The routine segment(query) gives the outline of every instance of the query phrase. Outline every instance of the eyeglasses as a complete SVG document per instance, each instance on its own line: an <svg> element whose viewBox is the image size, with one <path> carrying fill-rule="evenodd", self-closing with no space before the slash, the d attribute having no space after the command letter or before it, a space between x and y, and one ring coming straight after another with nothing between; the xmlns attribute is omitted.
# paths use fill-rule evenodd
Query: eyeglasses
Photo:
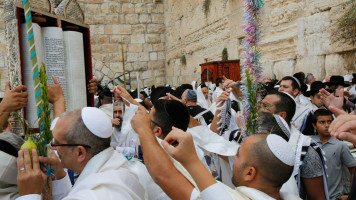
<svg viewBox="0 0 356 200"><path fill-rule="evenodd" d="M152 123L159 127L161 127L158 123L152 120L151 121Z"/></svg>
<svg viewBox="0 0 356 200"><path fill-rule="evenodd" d="M82 144L55 144L52 142L51 141L51 145L52 147L65 146L82 146L86 148L91 148L91 146Z"/></svg>

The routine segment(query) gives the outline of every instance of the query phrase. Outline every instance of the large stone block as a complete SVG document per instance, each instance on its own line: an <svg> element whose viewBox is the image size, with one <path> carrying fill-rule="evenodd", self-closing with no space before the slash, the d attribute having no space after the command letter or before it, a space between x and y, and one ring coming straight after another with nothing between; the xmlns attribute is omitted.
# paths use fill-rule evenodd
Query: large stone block
<svg viewBox="0 0 356 200"><path fill-rule="evenodd" d="M127 3L123 3L125 4L122 4L122 13L126 14L129 13L133 13L135 12L135 8L134 4Z"/></svg>
<svg viewBox="0 0 356 200"><path fill-rule="evenodd" d="M117 50L117 45L115 44L103 44L102 47L102 51L105 52L116 52Z"/></svg>
<svg viewBox="0 0 356 200"><path fill-rule="evenodd" d="M128 48L129 52L142 52L143 50L143 45L141 44L129 44Z"/></svg>
<svg viewBox="0 0 356 200"><path fill-rule="evenodd" d="M325 66L326 76L331 75L343 75L355 73L356 69L356 53L354 50L353 52L349 52L341 54L335 54L327 55L325 59Z"/></svg>
<svg viewBox="0 0 356 200"><path fill-rule="evenodd" d="M99 14L101 11L101 5L99 4L87 4L86 8L86 12L90 14Z"/></svg>
<svg viewBox="0 0 356 200"><path fill-rule="evenodd" d="M138 15L136 14L127 14L125 17L126 23L129 24L137 24L138 22Z"/></svg>
<svg viewBox="0 0 356 200"><path fill-rule="evenodd" d="M146 42L150 44L154 43L158 43L161 42L161 38L160 35L156 34L146 34Z"/></svg>
<svg viewBox="0 0 356 200"><path fill-rule="evenodd" d="M275 74L273 74L273 70L274 62L264 62L266 63L262 63L261 66L263 70L263 74L262 72L263 78L268 78L272 79L276 78Z"/></svg>
<svg viewBox="0 0 356 200"><path fill-rule="evenodd" d="M140 14L147 13L146 4L144 3L139 3L135 5L135 13L136 13Z"/></svg>
<svg viewBox="0 0 356 200"><path fill-rule="evenodd" d="M121 24L117 25L113 25L113 34L131 34L131 25L128 25Z"/></svg>
<svg viewBox="0 0 356 200"><path fill-rule="evenodd" d="M157 34L164 33L165 27L165 25L163 24L148 24L147 27L147 32L151 34Z"/></svg>
<svg viewBox="0 0 356 200"><path fill-rule="evenodd" d="M294 60L282 60L284 61L279 61L274 64L273 68L273 72L276 76L277 79L280 79L284 77L284 76L288 76L293 75L295 69L296 61Z"/></svg>
<svg viewBox="0 0 356 200"><path fill-rule="evenodd" d="M298 51L299 55L303 56L312 55L321 55L328 54L332 52L330 34L330 26L329 28L330 23L329 12L325 12L321 13L318 13L308 17L298 19Z"/></svg>
<svg viewBox="0 0 356 200"><path fill-rule="evenodd" d="M134 53L128 52L127 55L127 62L133 62L138 61L139 55L139 53Z"/></svg>
<svg viewBox="0 0 356 200"><path fill-rule="evenodd" d="M131 43L136 44L141 44L145 43L145 35L143 34L133 34L135 35L131 35Z"/></svg>
<svg viewBox="0 0 356 200"><path fill-rule="evenodd" d="M158 24L164 23L164 15L162 14L151 14L152 19L152 23L160 23Z"/></svg>
<svg viewBox="0 0 356 200"><path fill-rule="evenodd" d="M146 26L142 24L138 24L136 25L132 25L132 34L142 34L146 33Z"/></svg>
<svg viewBox="0 0 356 200"><path fill-rule="evenodd" d="M325 56L309 56L307 57L301 57L297 59L297 63L295 68L295 72L304 72L305 74L310 73L312 73L318 81L319 80L323 80L325 77Z"/></svg>
<svg viewBox="0 0 356 200"><path fill-rule="evenodd" d="M151 23L151 15L145 14L140 14L139 17L139 22L143 24Z"/></svg>

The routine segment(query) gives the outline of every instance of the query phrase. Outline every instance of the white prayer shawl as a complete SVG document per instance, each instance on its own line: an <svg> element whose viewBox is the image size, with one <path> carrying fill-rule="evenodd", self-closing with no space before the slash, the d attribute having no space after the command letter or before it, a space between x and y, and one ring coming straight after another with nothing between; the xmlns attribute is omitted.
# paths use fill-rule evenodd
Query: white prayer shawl
<svg viewBox="0 0 356 200"><path fill-rule="evenodd" d="M299 98L298 97L294 100L296 100L296 109L295 114L292 119L291 122L291 123L295 124L296 127L299 131L303 131L301 130L304 129L307 118L307 117L312 110L312 109L311 105L303 105L299 102Z"/></svg>
<svg viewBox="0 0 356 200"><path fill-rule="evenodd" d="M196 90L195 86L197 82L195 81L194 80L191 84L193 88L194 91L196 91Z"/></svg>
<svg viewBox="0 0 356 200"><path fill-rule="evenodd" d="M146 199L144 200L153 199L167 199L167 197L159 187L152 180L144 166L137 161L130 161L130 164L123 155L116 152L110 147L93 157L87 164L75 183L72 189L64 199L67 200L72 199L91 199L100 200L104 198L107 200L113 199Z"/></svg>
<svg viewBox="0 0 356 200"><path fill-rule="evenodd" d="M209 155L209 156L213 154L212 159L213 159L219 175L222 178L222 182L226 184L231 187L234 187L231 181L232 175L232 171L229 163L218 157L218 155L226 156L230 157L236 155L239 146L237 143L231 142L211 131L208 127L204 126L197 126L187 130L187 132L192 134L194 143L199 147L203 149L204 155Z"/></svg>
<svg viewBox="0 0 356 200"><path fill-rule="evenodd" d="M212 99L212 103L216 102L217 98L220 96L223 91L221 88L217 87L216 88L214 92L213 91Z"/></svg>
<svg viewBox="0 0 356 200"><path fill-rule="evenodd" d="M125 113L124 113L122 125L121 130L121 134L118 142L118 146L121 147L131 147L131 145L134 141L134 143L138 143L138 136L132 128L131 123L131 121L136 112L138 108L139 107L133 104L129 104L131 105L125 107Z"/></svg>
<svg viewBox="0 0 356 200"><path fill-rule="evenodd" d="M18 197L19 197L19 195L17 187L17 164L16 157L10 155L4 152L0 151L0 199L14 199Z"/></svg>
<svg viewBox="0 0 356 200"><path fill-rule="evenodd" d="M208 127L202 126L195 126L197 127L189 128L187 132L192 134L194 142L200 147L208 152L213 153L215 153L224 156L232 156L236 155L239 145L235 143L227 141L222 137L211 131Z"/></svg>
<svg viewBox="0 0 356 200"><path fill-rule="evenodd" d="M197 92L197 104L200 106L205 109L209 109L211 102L210 105L207 99L205 99L205 97L202 91L201 87L200 85L197 89L196 94Z"/></svg>
<svg viewBox="0 0 356 200"><path fill-rule="evenodd" d="M110 145L113 146L118 146L118 142L121 135L121 130L120 130L116 127L114 126L112 130L113 132L112 137L111 135L111 140Z"/></svg>
<svg viewBox="0 0 356 200"><path fill-rule="evenodd" d="M247 196L249 198L247 199L260 200L274 200L274 198L270 197L270 196L263 192L250 187L240 186L241 187L237 187L236 189L238 192L243 194ZM299 200L301 199L297 196L296 195L284 192L280 192L281 199L286 200Z"/></svg>
<svg viewBox="0 0 356 200"><path fill-rule="evenodd" d="M113 117L113 104L104 104L100 106L99 109L102 110L111 120Z"/></svg>

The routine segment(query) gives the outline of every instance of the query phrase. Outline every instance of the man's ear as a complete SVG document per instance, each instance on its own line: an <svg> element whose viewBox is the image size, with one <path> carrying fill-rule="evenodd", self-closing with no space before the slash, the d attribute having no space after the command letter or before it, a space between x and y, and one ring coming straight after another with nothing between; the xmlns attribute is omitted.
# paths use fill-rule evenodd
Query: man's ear
<svg viewBox="0 0 356 200"><path fill-rule="evenodd" d="M256 178L257 172L256 168L252 166L249 166L244 169L244 173L243 178L245 182L251 182L255 180Z"/></svg>
<svg viewBox="0 0 356 200"><path fill-rule="evenodd" d="M75 151L76 158L79 163L83 163L88 157L89 156L86 148L82 146L78 146Z"/></svg>
<svg viewBox="0 0 356 200"><path fill-rule="evenodd" d="M293 92L293 97L295 97L299 94L300 90L298 89L294 89Z"/></svg>
<svg viewBox="0 0 356 200"><path fill-rule="evenodd" d="M159 138L162 139L163 139L163 133L161 128L157 126L153 129L153 131L154 135Z"/></svg>
<svg viewBox="0 0 356 200"><path fill-rule="evenodd" d="M275 113L280 116L285 120L286 120L287 114L285 111L280 111L282 112Z"/></svg>

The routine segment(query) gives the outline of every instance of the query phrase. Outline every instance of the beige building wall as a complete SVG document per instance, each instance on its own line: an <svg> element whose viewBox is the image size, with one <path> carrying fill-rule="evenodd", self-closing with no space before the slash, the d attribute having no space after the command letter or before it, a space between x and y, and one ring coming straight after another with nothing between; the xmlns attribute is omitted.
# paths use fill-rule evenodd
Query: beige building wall
<svg viewBox="0 0 356 200"><path fill-rule="evenodd" d="M141 84L148 86L153 84L151 65L154 69L158 85L184 83L189 83L194 80L200 81L200 64L205 62L221 60L223 48L227 48L229 59L241 59L243 32L243 4L241 0L211 0L209 11L206 15L203 10L204 0L78 0L85 14L85 23L90 25L93 68L93 73L101 80L103 84L122 73L121 40L124 44L126 70L132 71L133 88L136 88L136 71L138 71ZM311 72L319 79L323 79L327 75L336 74L345 75L356 71L356 47L339 43L331 42L331 30L335 29L337 20L345 11L343 4L346 0L265 0L262 18L263 31L262 46L264 76L270 78L280 78L298 71ZM0 63L1 83L0 96L3 96L5 82L7 78L5 25L3 17L3 7L4 1L0 1ZM186 56L186 65L182 65L181 60L182 56Z"/></svg>
<svg viewBox="0 0 356 200"><path fill-rule="evenodd" d="M199 64L211 61L221 60L223 49L227 47L229 59L240 59L241 49L241 39L243 35L242 1L238 0L212 0L209 11L206 15L203 9L204 0L164 0L165 12L166 42L167 80L175 82L179 77L182 83L187 83L196 80L200 81L200 76L201 70ZM181 56L186 56L186 66L181 63Z"/></svg>
<svg viewBox="0 0 356 200"><path fill-rule="evenodd" d="M91 44L93 67L93 72L103 84L122 74L123 70L121 48L121 40L123 43L123 47L125 54L125 71L135 72L130 75L133 82L133 88L136 88L136 72L139 72L140 85L152 86L153 82L151 68L154 68L157 84L161 85L165 83L165 29L163 17L163 3L156 0L118 0L114 1L100 0L78 0L85 14L85 23L90 25L91 35Z"/></svg>
<svg viewBox="0 0 356 200"><path fill-rule="evenodd" d="M331 39L331 30L336 28L337 19L345 12L343 4L346 0L265 0L265 5L262 10L263 37L261 42L262 60L264 71L264 76L270 78L279 78L300 71L313 73L317 79L322 79L327 75L335 74L345 75L356 71L356 47L339 43L333 43ZM241 59L243 31L243 3L239 0L212 0L208 15L204 14L203 8L204 0L165 0L166 49L167 71L168 80L181 76L184 82L190 82L194 80L200 80L200 64L208 61L221 60L222 50L226 47L228 51L229 59ZM187 66L181 65L180 57L186 55Z"/></svg>

